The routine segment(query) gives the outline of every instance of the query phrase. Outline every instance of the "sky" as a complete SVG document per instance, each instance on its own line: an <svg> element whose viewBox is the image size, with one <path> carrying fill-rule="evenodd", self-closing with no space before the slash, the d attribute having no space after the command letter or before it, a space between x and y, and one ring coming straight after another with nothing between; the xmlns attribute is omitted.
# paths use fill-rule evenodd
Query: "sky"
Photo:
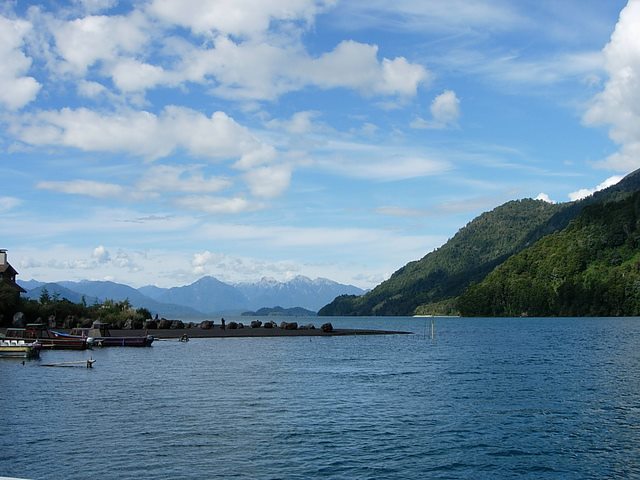
<svg viewBox="0 0 640 480"><path fill-rule="evenodd" d="M0 196L1 245L22 280L110 280L135 286L184 286L208 274L228 283L257 281L264 277L284 281L301 274L372 289L402 266L438 248L473 218L510 200L532 198L561 203L577 199L613 183L640 165L640 0L520 0L269 0L72 0L40 1L4 0L0 5L0 170L3 180Z"/></svg>

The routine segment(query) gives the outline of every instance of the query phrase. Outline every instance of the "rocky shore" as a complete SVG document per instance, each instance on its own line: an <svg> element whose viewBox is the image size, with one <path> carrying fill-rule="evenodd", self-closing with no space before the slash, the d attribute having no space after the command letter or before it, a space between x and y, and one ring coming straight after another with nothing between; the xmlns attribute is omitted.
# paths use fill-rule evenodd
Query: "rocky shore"
<svg viewBox="0 0 640 480"><path fill-rule="evenodd" d="M118 330L111 330L112 336L139 336L146 333L157 339L178 339L185 335L189 338L231 338L254 337L278 337L301 336L323 336L368 335L408 334L412 332L380 330L362 329L333 329L330 331L324 331L320 328L310 329L284 329L279 327L273 328L266 328L263 326L251 328L246 326L242 328L231 329L227 327L223 330L220 325L215 325L207 330L199 327L176 329Z"/></svg>
<svg viewBox="0 0 640 480"><path fill-rule="evenodd" d="M407 334L412 332L385 330L361 329L335 329L329 321L316 328L313 324L304 324L300 325L296 322L282 322L278 324L272 321L263 322L255 319L246 325L242 323L233 321L227 323L224 327L219 323L208 321L197 324L190 323L186 324L180 321L154 322L150 324L151 328L136 328L110 329L111 336L118 337L135 337L145 335L151 335L158 340L188 338L216 338L267 337L312 336L378 335ZM69 328L52 327L58 331L69 333ZM0 336L6 333L6 328L0 328Z"/></svg>

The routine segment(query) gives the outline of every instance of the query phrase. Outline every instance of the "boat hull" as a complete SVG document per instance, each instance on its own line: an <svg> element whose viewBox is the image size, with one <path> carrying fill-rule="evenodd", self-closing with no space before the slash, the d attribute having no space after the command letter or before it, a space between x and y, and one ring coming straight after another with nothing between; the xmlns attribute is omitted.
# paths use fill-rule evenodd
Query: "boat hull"
<svg viewBox="0 0 640 480"><path fill-rule="evenodd" d="M38 358L41 345L40 344L30 343L26 344L23 342L18 344L18 341L4 340L0 342L0 358Z"/></svg>
<svg viewBox="0 0 640 480"><path fill-rule="evenodd" d="M150 346L153 342L153 338L141 337L105 337L101 338L94 338L94 345L98 346L107 347L119 346L126 347L146 347Z"/></svg>
<svg viewBox="0 0 640 480"><path fill-rule="evenodd" d="M27 329L15 328L7 329L6 340L13 340L29 342L33 342L37 341L41 349L60 349L83 350L87 349L89 345L86 338L74 338L59 336L54 332L39 324L27 325Z"/></svg>

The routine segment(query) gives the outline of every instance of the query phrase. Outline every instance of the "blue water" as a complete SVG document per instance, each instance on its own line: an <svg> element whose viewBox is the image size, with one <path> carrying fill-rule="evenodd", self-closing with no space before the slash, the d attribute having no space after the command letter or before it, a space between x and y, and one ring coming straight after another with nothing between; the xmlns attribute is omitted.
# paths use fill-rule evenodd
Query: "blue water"
<svg viewBox="0 0 640 480"><path fill-rule="evenodd" d="M188 343L158 342L148 349L109 348L85 352L44 352L39 362L1 361L0 367L0 475L40 479L192 479L236 478L241 479L423 479L494 478L569 479L640 478L640 319L436 319L435 340L430 340L430 319L332 318L333 326L411 330L413 335L289 338L194 339ZM90 358L98 360L93 368L44 368L40 364Z"/></svg>

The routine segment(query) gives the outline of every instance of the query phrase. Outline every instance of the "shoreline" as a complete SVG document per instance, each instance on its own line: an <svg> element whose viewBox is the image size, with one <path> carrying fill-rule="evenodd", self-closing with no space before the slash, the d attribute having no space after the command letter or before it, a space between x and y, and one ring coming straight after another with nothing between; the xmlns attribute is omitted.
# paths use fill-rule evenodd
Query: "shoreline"
<svg viewBox="0 0 640 480"><path fill-rule="evenodd" d="M209 329L204 329L197 327L178 329L121 330L111 330L111 336L138 336L146 334L151 335L158 340L179 339L183 334L190 338L238 338L261 337L296 337L313 336L317 337L365 335L381 335L410 334L413 332L383 330L363 329L338 329L334 328L332 332L323 332L320 328L312 329L307 329L285 330L278 327L272 328L266 328L262 326L257 328L246 327L238 329L231 329L227 328L223 330L218 324Z"/></svg>
<svg viewBox="0 0 640 480"><path fill-rule="evenodd" d="M243 328L233 329L227 328L223 330L218 323L208 330L198 327L175 329L135 329L131 330L109 329L112 337L134 337L146 335L151 335L157 340L179 340L184 334L189 338L245 338L256 337L260 338L271 337L303 337L308 336L319 337L342 336L371 335L405 335L410 334L414 332L386 330L334 328L332 332L323 332L320 328L288 330L277 327L271 328L260 327L254 328L247 326ZM53 328L52 330L68 333L70 329L61 329ZM0 333L5 334L7 328L1 328Z"/></svg>

